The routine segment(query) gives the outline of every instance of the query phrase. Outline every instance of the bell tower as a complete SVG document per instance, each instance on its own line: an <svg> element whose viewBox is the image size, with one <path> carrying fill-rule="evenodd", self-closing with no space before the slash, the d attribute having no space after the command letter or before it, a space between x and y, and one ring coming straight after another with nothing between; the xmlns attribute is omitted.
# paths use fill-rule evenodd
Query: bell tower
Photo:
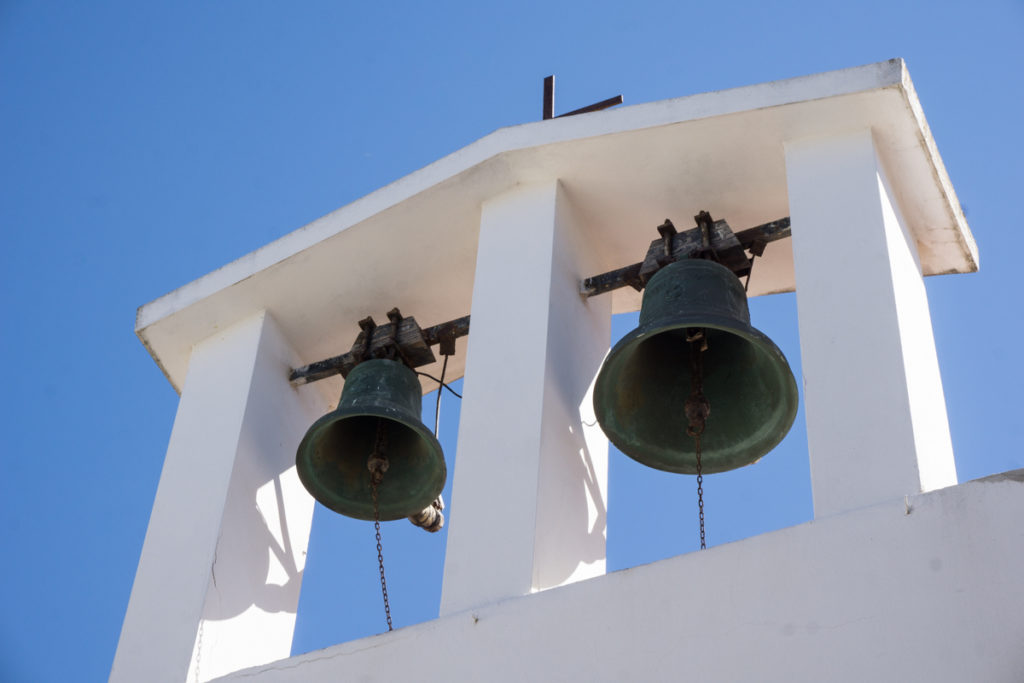
<svg viewBox="0 0 1024 683"><path fill-rule="evenodd" d="M958 485L923 276L976 271L975 245L902 60L504 128L139 309L136 331L181 398L110 680L114 681L543 680L1011 680L1021 672L1024 610L1016 598L1024 552L1021 472ZM707 209L707 241L735 239L733 254L759 253L747 296L796 290L815 519L809 523L620 572L605 573L608 438L645 465L687 473L695 464L688 443L646 439L666 419L655 411L680 382L641 384L652 406L641 429L618 404L645 367L664 367L659 352L636 341L655 332L678 279L735 278L736 267L675 259L687 238L666 229L652 246L652 227ZM382 376L407 403L438 385L367 356L351 369L335 356L366 319L397 306L427 325L465 320L467 334L446 338L449 354L403 365L466 380L454 472L430 466L438 457L412 406L398 411L423 470L405 469L416 506L431 502L438 475L454 478L440 614L435 621L289 658L314 501L341 495L335 510L367 518L367 487L348 493L337 461L323 462L331 439L380 445L382 428L359 426ZM737 308L744 292L727 284L713 313L736 309L721 323L672 314L673 334L702 351L711 421L729 414L738 385L711 390L712 373L729 373L738 355L717 366L717 350L738 342L760 380L753 404L769 406L758 430L720 445L706 436L707 468L740 466L769 452L792 423L798 391L785 359ZM658 300L635 332L609 353L610 316L641 308L641 289ZM302 385L295 373L327 359L335 375ZM515 515L493 501L493 479L500 470L503 499L515 501ZM663 374L694 380L689 361ZM400 314L386 333L399 349ZM754 419L743 413L726 432L738 432ZM372 387L352 389L373 371Z"/></svg>

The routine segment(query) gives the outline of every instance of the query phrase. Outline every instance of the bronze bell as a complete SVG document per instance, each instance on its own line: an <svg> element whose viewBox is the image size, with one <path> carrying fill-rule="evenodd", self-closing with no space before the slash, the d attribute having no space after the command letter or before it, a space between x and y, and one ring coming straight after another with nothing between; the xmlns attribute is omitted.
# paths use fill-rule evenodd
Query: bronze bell
<svg viewBox="0 0 1024 683"><path fill-rule="evenodd" d="M707 346L702 353L702 384L710 409L701 438L703 473L723 472L753 463L777 445L789 431L797 412L798 394L795 379L783 354L768 337L750 325L746 296L740 280L726 267L709 260L687 259L663 267L646 283L638 327L620 340L610 352L599 373L594 390L594 406L599 423L610 441L628 456L645 465L665 471L696 474L695 438L687 432L686 402L692 391L693 345L689 340L700 334Z"/></svg>
<svg viewBox="0 0 1024 683"><path fill-rule="evenodd" d="M442 491L446 478L446 467L441 446L429 429L421 422L421 386L414 372L400 362L384 359L373 359L358 364L348 374L338 406L334 411L318 419L309 429L299 445L296 461L299 478L308 491L321 503L335 512L361 520L374 520L371 478L368 462L371 457L384 460L386 469L378 486L379 517L381 521L393 520L417 514L429 507Z"/></svg>

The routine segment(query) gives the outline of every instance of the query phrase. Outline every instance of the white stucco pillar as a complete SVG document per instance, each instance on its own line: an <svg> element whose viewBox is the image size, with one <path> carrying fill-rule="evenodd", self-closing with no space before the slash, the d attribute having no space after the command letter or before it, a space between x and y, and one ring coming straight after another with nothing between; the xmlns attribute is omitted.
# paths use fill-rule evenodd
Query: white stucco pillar
<svg viewBox="0 0 1024 683"><path fill-rule="evenodd" d="M295 448L308 425L327 409L317 392L292 389L286 377L298 360L270 316L262 312L194 346L110 679L118 682L194 680L197 661L202 681L242 668L289 656L314 502L300 484L294 466Z"/></svg>
<svg viewBox="0 0 1024 683"><path fill-rule="evenodd" d="M516 188L483 204L472 304L472 328L467 359L441 605L442 615L605 573L607 443L592 414L590 387L610 343L610 296L584 300L577 292L580 279L603 269L595 261L586 232L558 181Z"/></svg>
<svg viewBox="0 0 1024 683"><path fill-rule="evenodd" d="M807 425L815 516L819 517L953 484L957 481L944 399L924 284L915 242L910 235L875 149L871 130L865 129L834 136L797 140L785 144Z"/></svg>

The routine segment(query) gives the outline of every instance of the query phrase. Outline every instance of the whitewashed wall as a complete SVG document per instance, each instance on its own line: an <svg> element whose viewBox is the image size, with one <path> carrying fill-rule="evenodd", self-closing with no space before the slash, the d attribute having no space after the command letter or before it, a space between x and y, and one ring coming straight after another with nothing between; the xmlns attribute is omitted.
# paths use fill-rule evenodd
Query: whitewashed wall
<svg viewBox="0 0 1024 683"><path fill-rule="evenodd" d="M253 683L304 683L310 681L682 681L974 681L1018 683L1024 678L1024 526L1024 470L1020 470L875 506L484 607L240 672L220 680Z"/></svg>

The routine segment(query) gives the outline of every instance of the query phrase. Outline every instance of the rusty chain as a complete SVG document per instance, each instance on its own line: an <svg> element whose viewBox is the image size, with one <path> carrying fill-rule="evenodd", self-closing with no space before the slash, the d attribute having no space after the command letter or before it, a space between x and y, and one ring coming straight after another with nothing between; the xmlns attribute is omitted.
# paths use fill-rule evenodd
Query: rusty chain
<svg viewBox="0 0 1024 683"><path fill-rule="evenodd" d="M701 550L706 549L705 526L702 480L702 465L701 438L700 434L694 434L695 443L697 482L699 521L700 545Z"/></svg>
<svg viewBox="0 0 1024 683"><path fill-rule="evenodd" d="M702 449L701 437L704 431L711 407L703 391L703 354L708 348L706 329L689 329L686 339L690 344L691 378L691 392L685 403L684 408L688 423L687 434L694 438L695 446L698 503L700 542L700 549L706 549L704 506L703 502Z"/></svg>
<svg viewBox="0 0 1024 683"><path fill-rule="evenodd" d="M377 432L375 446L368 459L367 466L371 474L371 490L374 512L374 522L379 572L386 619L389 633L393 628L382 551L380 524L378 486L383 480L384 474L389 467L389 462L385 454L387 442L386 433L383 419L378 419Z"/></svg>

